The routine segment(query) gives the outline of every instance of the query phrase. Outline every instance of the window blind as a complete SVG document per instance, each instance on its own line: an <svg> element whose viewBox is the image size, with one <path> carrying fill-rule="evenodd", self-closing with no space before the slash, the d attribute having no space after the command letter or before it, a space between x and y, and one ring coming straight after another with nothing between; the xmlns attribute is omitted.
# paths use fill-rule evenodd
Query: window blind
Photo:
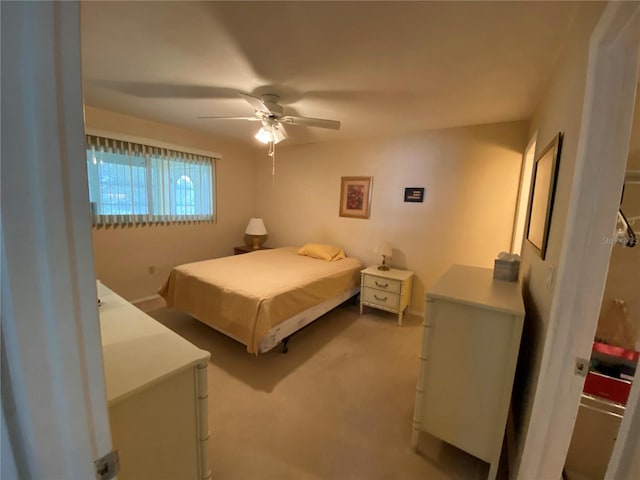
<svg viewBox="0 0 640 480"><path fill-rule="evenodd" d="M86 135L86 144L89 190L93 225L163 223L177 223L215 221L214 189L215 183L215 158L92 135Z"/></svg>

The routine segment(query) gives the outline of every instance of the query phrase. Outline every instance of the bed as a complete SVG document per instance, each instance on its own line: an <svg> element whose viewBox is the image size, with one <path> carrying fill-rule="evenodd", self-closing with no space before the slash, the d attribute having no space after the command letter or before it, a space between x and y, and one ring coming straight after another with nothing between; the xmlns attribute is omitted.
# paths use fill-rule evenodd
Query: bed
<svg viewBox="0 0 640 480"><path fill-rule="evenodd" d="M333 261L328 261L298 254L296 246L255 251L245 254L181 265L171 271L167 280L158 293L165 299L168 307L184 312L245 345L249 353L265 353L297 331L358 293L362 263L357 259L348 257Z"/></svg>

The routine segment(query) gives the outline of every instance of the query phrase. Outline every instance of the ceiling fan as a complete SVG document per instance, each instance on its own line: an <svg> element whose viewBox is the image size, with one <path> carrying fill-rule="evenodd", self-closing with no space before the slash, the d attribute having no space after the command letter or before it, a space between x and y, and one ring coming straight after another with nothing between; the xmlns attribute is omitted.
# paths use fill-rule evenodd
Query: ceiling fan
<svg viewBox="0 0 640 480"><path fill-rule="evenodd" d="M264 94L260 98L239 92L237 92L239 96L245 99L254 109L254 116L199 116L200 119L237 120L260 121L262 126L254 137L265 144L276 144L288 137L287 133L283 124L292 125L298 125L328 129L339 130L340 126L340 121L289 115L284 114L284 108L278 103L279 97L274 94Z"/></svg>

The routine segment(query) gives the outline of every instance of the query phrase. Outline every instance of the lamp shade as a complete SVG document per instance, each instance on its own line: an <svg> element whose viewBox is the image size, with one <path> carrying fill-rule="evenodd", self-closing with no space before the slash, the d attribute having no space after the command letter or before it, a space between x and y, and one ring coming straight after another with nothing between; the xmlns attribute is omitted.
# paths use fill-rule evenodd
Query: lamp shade
<svg viewBox="0 0 640 480"><path fill-rule="evenodd" d="M245 234L250 235L266 235L267 231L263 221L261 218L251 218L249 222L245 231Z"/></svg>
<svg viewBox="0 0 640 480"><path fill-rule="evenodd" d="M387 257L391 257L392 255L392 247L389 241L379 241L376 245L374 252L378 254L383 255Z"/></svg>

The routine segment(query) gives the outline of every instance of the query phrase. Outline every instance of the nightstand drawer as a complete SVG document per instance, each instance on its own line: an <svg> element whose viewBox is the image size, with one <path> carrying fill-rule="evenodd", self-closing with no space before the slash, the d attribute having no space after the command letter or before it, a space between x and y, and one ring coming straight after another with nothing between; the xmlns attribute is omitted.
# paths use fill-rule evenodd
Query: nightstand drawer
<svg viewBox="0 0 640 480"><path fill-rule="evenodd" d="M361 293L363 303L373 304L396 311L399 309L400 297L398 294L371 288L364 286Z"/></svg>
<svg viewBox="0 0 640 480"><path fill-rule="evenodd" d="M393 279L379 277L372 275L363 275L363 284L365 287L369 287L387 292L396 293L400 293L402 281Z"/></svg>

